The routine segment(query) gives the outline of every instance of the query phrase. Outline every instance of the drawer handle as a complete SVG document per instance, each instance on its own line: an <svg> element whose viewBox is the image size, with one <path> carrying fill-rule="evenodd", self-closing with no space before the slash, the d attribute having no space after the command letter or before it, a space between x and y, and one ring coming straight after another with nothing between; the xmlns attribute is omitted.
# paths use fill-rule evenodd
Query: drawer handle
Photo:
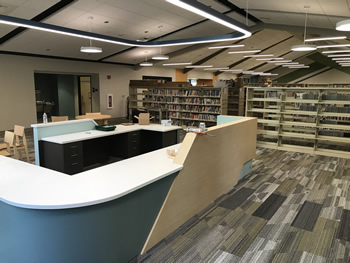
<svg viewBox="0 0 350 263"><path fill-rule="evenodd" d="M134 143L139 141L135 140L131 142L133 142Z"/></svg>
<svg viewBox="0 0 350 263"><path fill-rule="evenodd" d="M78 164L77 162L73 163L70 165L74 166Z"/></svg>
<svg viewBox="0 0 350 263"><path fill-rule="evenodd" d="M78 154L75 154L71 155L71 157L75 157L79 155Z"/></svg>
<svg viewBox="0 0 350 263"><path fill-rule="evenodd" d="M71 149L76 148L78 147L76 146L70 146Z"/></svg>

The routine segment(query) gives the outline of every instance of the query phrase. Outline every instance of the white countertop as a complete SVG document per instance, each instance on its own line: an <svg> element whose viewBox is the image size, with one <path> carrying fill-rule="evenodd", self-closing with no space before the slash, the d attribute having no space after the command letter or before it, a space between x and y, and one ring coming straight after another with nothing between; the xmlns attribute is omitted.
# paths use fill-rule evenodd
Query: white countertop
<svg viewBox="0 0 350 263"><path fill-rule="evenodd" d="M64 144L79 141L92 139L101 137L114 135L124 133L140 130L144 130L162 132L167 132L175 130L182 129L182 127L176 126L163 126L159 124L155 124L145 125L134 124L129 126L120 125L116 125L116 129L113 131L105 131L93 130L81 132L65 134L65 135L54 136L42 138L41 140L60 144Z"/></svg>
<svg viewBox="0 0 350 263"><path fill-rule="evenodd" d="M11 205L19 207L37 209L60 209L80 207L101 203L116 199L174 173L181 170L184 167L173 163L173 159L168 157L167 152L167 148L179 148L180 144L171 146L111 164L70 176L62 173L6 157L0 156L0 165L1 169L0 180L0 200Z"/></svg>

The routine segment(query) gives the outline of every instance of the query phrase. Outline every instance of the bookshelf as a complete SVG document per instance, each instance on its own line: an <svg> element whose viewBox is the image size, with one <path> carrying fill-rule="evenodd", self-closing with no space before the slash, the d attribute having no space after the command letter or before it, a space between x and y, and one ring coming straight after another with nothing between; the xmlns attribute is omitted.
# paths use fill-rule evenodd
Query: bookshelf
<svg viewBox="0 0 350 263"><path fill-rule="evenodd" d="M258 118L257 146L277 149L281 150L294 151L346 158L350 158L350 88L346 85L316 85L300 87L247 87L246 112L246 116Z"/></svg>
<svg viewBox="0 0 350 263"><path fill-rule="evenodd" d="M228 115L239 116L244 116L245 110L245 89L243 81L243 79L239 78L236 79L227 81L228 91L228 108L227 113Z"/></svg>
<svg viewBox="0 0 350 263"><path fill-rule="evenodd" d="M183 82L151 83L147 81L131 81L129 88L129 111L142 108L151 113L155 118L155 122L160 122L161 119L166 119L171 118L173 125L184 126L198 126L200 122L205 122L208 127L216 125L216 119L218 115L227 114L227 86L220 82L212 87L200 86L192 87L189 83Z"/></svg>

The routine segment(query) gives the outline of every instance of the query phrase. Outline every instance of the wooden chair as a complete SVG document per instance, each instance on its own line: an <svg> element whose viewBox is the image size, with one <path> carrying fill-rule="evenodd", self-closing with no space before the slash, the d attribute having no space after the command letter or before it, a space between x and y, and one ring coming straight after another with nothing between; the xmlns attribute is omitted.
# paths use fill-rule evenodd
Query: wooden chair
<svg viewBox="0 0 350 263"><path fill-rule="evenodd" d="M68 116L51 116L51 120L52 122L67 121L68 120Z"/></svg>
<svg viewBox="0 0 350 263"><path fill-rule="evenodd" d="M15 139L16 145L15 143L16 148L17 156L20 160L22 158L21 151L22 150L24 150L26 155L27 162L30 162L28 150L27 144L24 127L23 126L15 125L14 128Z"/></svg>
<svg viewBox="0 0 350 263"><path fill-rule="evenodd" d="M13 147L14 151L14 154L17 159L17 149L15 144L14 143L15 135L14 133L9 131L5 131L4 138L4 143L2 144L0 144L0 155L7 156L9 156L8 157L13 155L11 151L11 147Z"/></svg>

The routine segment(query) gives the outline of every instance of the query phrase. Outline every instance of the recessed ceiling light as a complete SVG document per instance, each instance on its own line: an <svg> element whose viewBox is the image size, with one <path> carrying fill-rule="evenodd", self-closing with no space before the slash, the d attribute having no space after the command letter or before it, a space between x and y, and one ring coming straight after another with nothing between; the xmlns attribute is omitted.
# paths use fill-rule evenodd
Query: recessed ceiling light
<svg viewBox="0 0 350 263"><path fill-rule="evenodd" d="M246 50L244 51L231 51L227 53L230 54L236 54L251 53L257 53L262 51L260 50Z"/></svg>
<svg viewBox="0 0 350 263"><path fill-rule="evenodd" d="M207 48L209 49L217 49L230 48L243 47L246 45L242 44L236 44L238 45L234 45L218 46L213 46Z"/></svg>
<svg viewBox="0 0 350 263"><path fill-rule="evenodd" d="M315 38L305 39L305 42L319 41L328 40L334 40L345 39L348 37L344 36L338 36L336 37L325 37Z"/></svg>

